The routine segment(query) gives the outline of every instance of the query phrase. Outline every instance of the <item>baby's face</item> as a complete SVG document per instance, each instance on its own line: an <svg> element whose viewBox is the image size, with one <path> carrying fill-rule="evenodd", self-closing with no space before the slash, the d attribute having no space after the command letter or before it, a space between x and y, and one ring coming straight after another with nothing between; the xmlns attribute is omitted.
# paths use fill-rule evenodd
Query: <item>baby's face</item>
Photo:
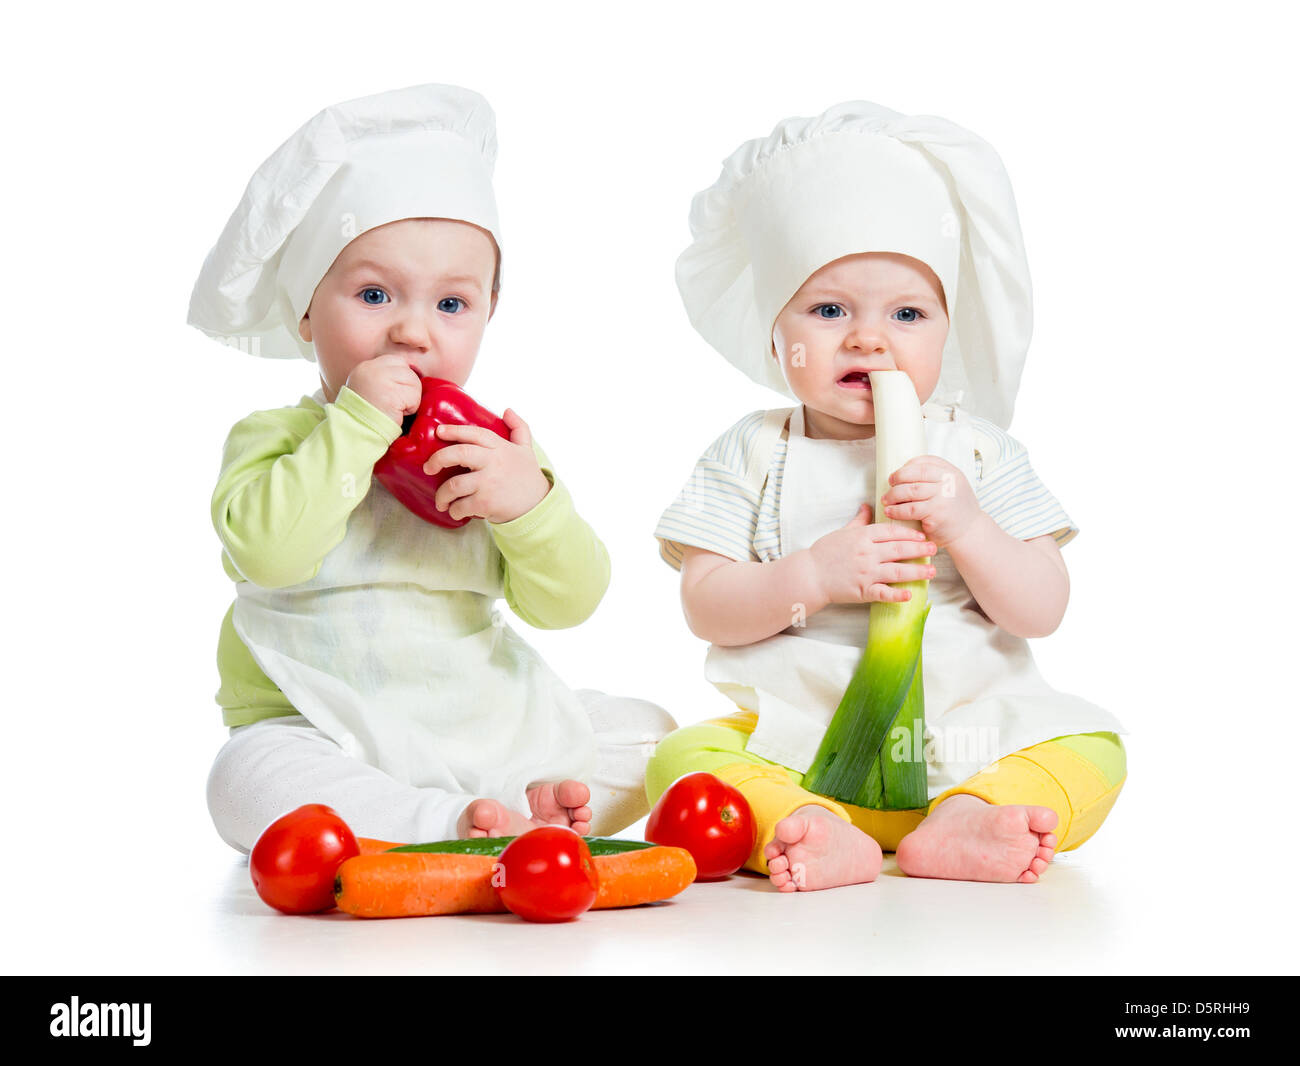
<svg viewBox="0 0 1300 1066"><path fill-rule="evenodd" d="M937 385L949 323L938 278L922 261L897 253L864 253L836 260L811 275L778 316L773 331L773 352L794 395L805 404L807 436L820 438L859 439L874 435L874 413L866 371L899 369L909 375L921 403L927 401Z"/></svg>
<svg viewBox="0 0 1300 1066"><path fill-rule="evenodd" d="M494 240L480 228L460 221L421 218L401 220L368 230L346 245L317 287L299 327L300 336L314 345L327 402L334 402L353 369L361 363L389 353L401 355L421 376L443 378L463 386L473 367L487 322L495 306L492 284L497 265Z"/></svg>

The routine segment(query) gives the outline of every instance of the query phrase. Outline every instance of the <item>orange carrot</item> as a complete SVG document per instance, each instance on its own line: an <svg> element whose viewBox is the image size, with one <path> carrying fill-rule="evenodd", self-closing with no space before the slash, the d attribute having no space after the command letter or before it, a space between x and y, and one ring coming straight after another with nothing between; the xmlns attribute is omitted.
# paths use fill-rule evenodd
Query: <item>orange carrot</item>
<svg viewBox="0 0 1300 1066"><path fill-rule="evenodd" d="M598 895L592 909L629 907L662 900L678 894L695 880L697 870L692 856L684 848L657 846L649 848L592 858L599 880Z"/></svg>
<svg viewBox="0 0 1300 1066"><path fill-rule="evenodd" d="M397 843L370 838L358 837L357 841L362 855L377 854L403 845Z"/></svg>
<svg viewBox="0 0 1300 1066"><path fill-rule="evenodd" d="M491 882L495 860L492 856L437 853L383 853L357 856L347 860L339 867L335 882L335 899L339 909L360 917L395 917L466 913L490 913L504 911Z"/></svg>
<svg viewBox="0 0 1300 1066"><path fill-rule="evenodd" d="M390 852L386 849L400 845L359 837L362 854L343 863L335 880L335 895L338 908L359 917L397 917L468 913L497 913L506 911L492 885L493 870L500 856L428 852ZM600 885L593 910L636 906L666 899L681 892L696 879L696 866L689 852L681 848L658 846L592 857Z"/></svg>

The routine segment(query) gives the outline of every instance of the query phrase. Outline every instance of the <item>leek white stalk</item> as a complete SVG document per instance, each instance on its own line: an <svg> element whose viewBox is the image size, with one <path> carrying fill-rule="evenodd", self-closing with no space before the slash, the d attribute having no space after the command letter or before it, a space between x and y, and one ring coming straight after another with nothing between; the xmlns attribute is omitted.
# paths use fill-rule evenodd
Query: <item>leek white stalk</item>
<svg viewBox="0 0 1300 1066"><path fill-rule="evenodd" d="M927 580L895 584L912 594L905 602L873 602L869 609L867 643L861 659L804 780L804 788L846 802L875 809L914 809L927 804L926 766L920 751L907 744L902 758L894 759L890 734L894 727L906 728L913 738L923 733L924 712L921 661L922 636L928 611ZM876 432L876 478L873 520L920 529L919 521L889 519L880 500L890 490L889 477L910 460L927 452L919 401L911 380L901 370L870 373ZM928 556L906 562L929 563Z"/></svg>

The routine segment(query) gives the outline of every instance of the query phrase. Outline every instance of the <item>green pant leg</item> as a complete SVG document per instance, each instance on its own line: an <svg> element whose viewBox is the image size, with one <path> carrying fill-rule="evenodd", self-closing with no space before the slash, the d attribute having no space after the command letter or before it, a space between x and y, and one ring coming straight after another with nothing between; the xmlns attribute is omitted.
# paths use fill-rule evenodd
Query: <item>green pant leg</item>
<svg viewBox="0 0 1300 1066"><path fill-rule="evenodd" d="M652 806L673 781L687 773L696 772L713 772L725 766L743 763L766 766L780 765L747 752L746 745L752 731L725 724L725 720L711 720L679 728L661 740L647 766L645 776L647 797ZM796 784L801 778L787 770Z"/></svg>
<svg viewBox="0 0 1300 1066"><path fill-rule="evenodd" d="M1112 788L1124 781L1127 775L1126 751L1118 735L1110 732L1070 735L1054 738L1054 742L1069 748L1096 766Z"/></svg>

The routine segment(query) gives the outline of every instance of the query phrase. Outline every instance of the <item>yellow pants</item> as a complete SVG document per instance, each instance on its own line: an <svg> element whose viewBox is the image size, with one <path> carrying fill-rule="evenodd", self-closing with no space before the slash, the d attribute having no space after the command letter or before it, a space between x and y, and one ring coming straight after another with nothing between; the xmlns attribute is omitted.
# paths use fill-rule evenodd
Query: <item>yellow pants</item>
<svg viewBox="0 0 1300 1066"><path fill-rule="evenodd" d="M759 827L756 846L744 868L766 874L764 848L773 839L776 823L800 807L811 804L824 806L871 836L884 851L895 851L902 838L912 831L937 804L954 794L971 794L992 803L1048 806L1058 814L1057 851L1074 850L1094 834L1106 818L1126 779L1126 754L1117 734L1103 732L1059 737L1003 757L962 784L937 796L926 808L902 811L877 811L838 802L803 789L801 774L745 750L758 718L753 712L739 711L731 715L680 728L661 740L646 769L646 790L652 806L675 779L689 772L707 771L735 786L752 806Z"/></svg>

